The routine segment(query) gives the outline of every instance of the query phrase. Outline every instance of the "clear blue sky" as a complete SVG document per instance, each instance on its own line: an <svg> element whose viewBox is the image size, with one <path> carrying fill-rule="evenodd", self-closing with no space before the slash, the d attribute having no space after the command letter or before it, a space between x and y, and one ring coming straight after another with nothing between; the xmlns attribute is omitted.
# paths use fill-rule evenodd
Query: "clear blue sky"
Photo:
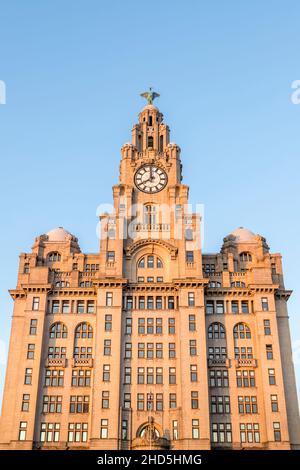
<svg viewBox="0 0 300 470"><path fill-rule="evenodd" d="M184 168L184 182L190 185L191 203L205 203L205 252L219 251L223 237L241 224L266 237L272 251L283 253L286 286L295 291L289 302L293 341L298 345L297 376L300 384L300 329L299 168L299 133L300 107L291 103L291 83L300 77L299 46L300 42L299 1L179 1L171 0L144 2L134 0L105 2L96 0L70 1L9 0L0 2L0 79L6 82L8 103L0 105L1 213L0 249L1 256L0 271L1 345L8 343L12 303L7 290L15 286L19 253L30 251L35 236L61 225L78 236L83 251L94 252L98 250L96 209L99 203L111 202L111 186L118 181L119 150L123 143L130 140L131 129L143 104L139 93L152 85L161 95L158 104L171 128L172 140L181 145ZM1 365L2 382L5 366Z"/></svg>

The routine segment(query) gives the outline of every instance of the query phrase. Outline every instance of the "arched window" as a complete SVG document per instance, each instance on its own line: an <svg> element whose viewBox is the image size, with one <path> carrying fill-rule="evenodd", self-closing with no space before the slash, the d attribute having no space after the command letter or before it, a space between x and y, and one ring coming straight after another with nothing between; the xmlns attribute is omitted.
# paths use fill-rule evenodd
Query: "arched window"
<svg viewBox="0 0 300 470"><path fill-rule="evenodd" d="M250 262L252 261L252 257L251 253L247 252L242 252L241 254L240 252L239 258L240 256L240 261L243 262Z"/></svg>
<svg viewBox="0 0 300 470"><path fill-rule="evenodd" d="M61 259L61 257L60 253L56 252L52 252L48 254L48 261L51 262L60 261Z"/></svg>
<svg viewBox="0 0 300 470"><path fill-rule="evenodd" d="M209 281L208 287L210 288L214 288L221 287L221 283L220 282L212 281L210 283Z"/></svg>
<svg viewBox="0 0 300 470"><path fill-rule="evenodd" d="M223 325L224 324L218 323L220 322L215 322L210 325L208 329L208 339L225 339L226 337L225 329Z"/></svg>
<svg viewBox="0 0 300 470"><path fill-rule="evenodd" d="M239 323L234 326L233 333L235 339L250 339L251 337L251 333L250 329L248 325L244 323Z"/></svg>
<svg viewBox="0 0 300 470"><path fill-rule="evenodd" d="M245 283L243 282L238 281L234 282L231 282L231 287L240 287L244 288L245 287Z"/></svg>
<svg viewBox="0 0 300 470"><path fill-rule="evenodd" d="M52 324L50 328L49 335L50 338L67 338L67 328L65 324L61 322L57 322L53 324Z"/></svg>
<svg viewBox="0 0 300 470"><path fill-rule="evenodd" d="M153 141L154 143L153 138L152 136L148 136L148 148L153 148Z"/></svg>
<svg viewBox="0 0 300 470"><path fill-rule="evenodd" d="M86 322L85 322L78 324L75 330L75 338L92 338L93 336L93 330L92 326L88 323Z"/></svg>
<svg viewBox="0 0 300 470"><path fill-rule="evenodd" d="M62 287L69 287L70 285L68 281L58 281L55 283L55 287L61 288Z"/></svg>
<svg viewBox="0 0 300 470"><path fill-rule="evenodd" d="M151 225L157 224L156 223L156 209L155 205L149 204L148 204L144 206L144 224Z"/></svg>
<svg viewBox="0 0 300 470"><path fill-rule="evenodd" d="M138 268L144 268L146 267L151 269L152 268L163 268L163 264L161 259L158 257L154 255L147 255L146 257L142 257L138 262L137 265Z"/></svg>

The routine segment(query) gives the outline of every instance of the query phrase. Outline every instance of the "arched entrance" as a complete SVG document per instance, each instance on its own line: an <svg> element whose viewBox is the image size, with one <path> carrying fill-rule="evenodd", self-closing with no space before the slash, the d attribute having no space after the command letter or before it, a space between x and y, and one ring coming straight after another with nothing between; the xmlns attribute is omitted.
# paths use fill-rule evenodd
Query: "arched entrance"
<svg viewBox="0 0 300 470"><path fill-rule="evenodd" d="M136 435L132 442L132 450L144 450L170 449L170 440L163 436L163 432L161 426L156 423L152 419L147 422L141 425L138 429Z"/></svg>

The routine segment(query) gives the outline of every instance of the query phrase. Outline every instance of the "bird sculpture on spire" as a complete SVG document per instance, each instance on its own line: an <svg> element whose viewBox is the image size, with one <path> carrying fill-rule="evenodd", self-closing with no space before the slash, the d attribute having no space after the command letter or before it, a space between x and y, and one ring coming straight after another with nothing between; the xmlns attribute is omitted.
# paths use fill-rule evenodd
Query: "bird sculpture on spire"
<svg viewBox="0 0 300 470"><path fill-rule="evenodd" d="M152 105L155 98L159 97L161 95L157 93L153 91L152 92L152 87L149 87L149 91L141 93L140 96L146 99L148 103L148 104Z"/></svg>

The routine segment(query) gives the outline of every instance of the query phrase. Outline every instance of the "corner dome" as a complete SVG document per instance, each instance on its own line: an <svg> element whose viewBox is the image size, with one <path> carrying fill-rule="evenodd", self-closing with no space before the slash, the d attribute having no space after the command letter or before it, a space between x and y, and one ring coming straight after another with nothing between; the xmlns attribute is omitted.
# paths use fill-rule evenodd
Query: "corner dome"
<svg viewBox="0 0 300 470"><path fill-rule="evenodd" d="M63 242L71 238L73 238L73 236L70 232L66 231L63 227L57 227L47 232L46 234L48 238L48 241L53 242Z"/></svg>
<svg viewBox="0 0 300 470"><path fill-rule="evenodd" d="M248 242L253 240L253 237L254 239L256 235L251 231L243 227L240 227L231 232L230 236L234 236L237 242Z"/></svg>

